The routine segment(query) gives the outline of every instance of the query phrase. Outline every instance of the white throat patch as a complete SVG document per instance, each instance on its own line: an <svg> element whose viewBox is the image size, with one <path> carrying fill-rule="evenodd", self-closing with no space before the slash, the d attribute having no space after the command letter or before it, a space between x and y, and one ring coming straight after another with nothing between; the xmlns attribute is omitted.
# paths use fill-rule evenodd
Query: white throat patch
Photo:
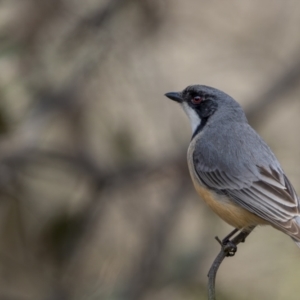
<svg viewBox="0 0 300 300"><path fill-rule="evenodd" d="M183 102L182 105L182 107L185 112L189 118L192 130L192 133L194 133L197 128L201 123L201 119L198 115L187 103Z"/></svg>

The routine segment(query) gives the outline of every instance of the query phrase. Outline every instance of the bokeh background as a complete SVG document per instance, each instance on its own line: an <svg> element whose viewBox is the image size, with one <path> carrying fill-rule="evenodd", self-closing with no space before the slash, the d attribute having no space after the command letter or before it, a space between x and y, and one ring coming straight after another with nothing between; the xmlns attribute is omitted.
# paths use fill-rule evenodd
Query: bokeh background
<svg viewBox="0 0 300 300"><path fill-rule="evenodd" d="M219 249L215 236L224 237L232 228L216 217L198 198L192 186L186 166L186 151L191 135L188 120L179 107L162 95L167 92L180 90L191 84L207 84L223 90L239 101L244 108L251 124L271 146L296 189L300 194L300 3L296 1L255 0L251 1L165 0L0 0L0 299L15 300L67 300L71 299L156 300L206 299L207 272ZM298 300L300 296L300 251L289 237L271 228L258 228L239 249L235 257L225 259L217 276L217 299L281 299Z"/></svg>

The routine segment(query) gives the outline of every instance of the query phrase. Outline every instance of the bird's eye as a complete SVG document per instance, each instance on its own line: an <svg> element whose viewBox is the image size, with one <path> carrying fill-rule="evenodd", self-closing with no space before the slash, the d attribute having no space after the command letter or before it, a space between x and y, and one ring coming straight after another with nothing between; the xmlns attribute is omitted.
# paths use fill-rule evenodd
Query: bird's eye
<svg viewBox="0 0 300 300"><path fill-rule="evenodd" d="M194 104L200 104L202 102L203 98L199 96L196 96L192 98L191 102Z"/></svg>

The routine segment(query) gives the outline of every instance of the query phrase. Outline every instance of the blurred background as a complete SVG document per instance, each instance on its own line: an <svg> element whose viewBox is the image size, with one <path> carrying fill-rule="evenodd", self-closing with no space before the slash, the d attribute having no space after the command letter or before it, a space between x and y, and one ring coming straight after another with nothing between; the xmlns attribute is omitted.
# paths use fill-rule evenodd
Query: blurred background
<svg viewBox="0 0 300 300"><path fill-rule="evenodd" d="M127 300L206 299L207 272L220 247L214 238L217 234L221 239L232 229L212 213L196 195L187 171L186 152L191 135L188 119L177 105L163 96L167 92L181 90L191 84L206 84L223 90L235 98L244 108L251 124L271 146L296 189L300 194L300 33L300 5L297 1L239 0L218 1L192 0L85 0L0 0L0 296L1 300L44 299L48 300L99 299ZM289 237L271 228L257 228L245 244L241 244L235 257L226 259L217 273L217 299L299 299L300 251Z"/></svg>

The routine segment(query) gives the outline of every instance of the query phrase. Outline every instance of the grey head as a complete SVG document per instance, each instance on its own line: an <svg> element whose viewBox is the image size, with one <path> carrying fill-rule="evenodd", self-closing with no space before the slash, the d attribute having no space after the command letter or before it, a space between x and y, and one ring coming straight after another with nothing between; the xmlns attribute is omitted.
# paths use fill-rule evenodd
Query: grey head
<svg viewBox="0 0 300 300"><path fill-rule="evenodd" d="M230 120L236 122L247 122L246 117L240 105L235 100L225 93L217 89L203 85L193 85L186 87L182 92L172 92L164 94L166 97L179 103L189 117L192 129L193 135L194 136L199 132L207 125L213 121L221 122L221 120Z"/></svg>

